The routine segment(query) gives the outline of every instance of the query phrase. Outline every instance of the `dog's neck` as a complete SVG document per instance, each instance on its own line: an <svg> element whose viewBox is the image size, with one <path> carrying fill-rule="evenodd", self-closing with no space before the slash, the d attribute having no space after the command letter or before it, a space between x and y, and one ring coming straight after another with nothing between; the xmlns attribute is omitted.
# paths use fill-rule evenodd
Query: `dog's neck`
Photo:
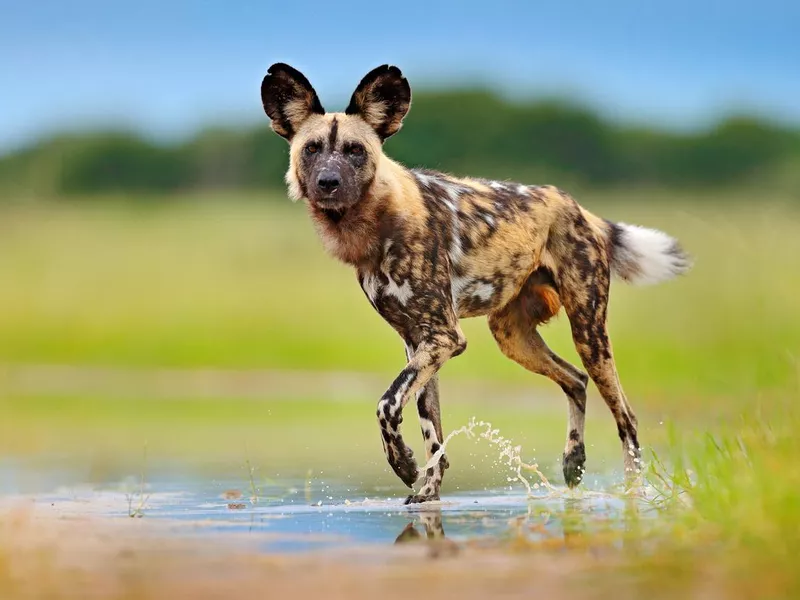
<svg viewBox="0 0 800 600"><path fill-rule="evenodd" d="M367 188L363 199L353 206L341 212L324 210L307 201L307 203L313 222L326 250L337 259L358 268L368 268L379 261L387 225L406 194L405 188L411 176L407 169L382 155L372 183Z"/></svg>

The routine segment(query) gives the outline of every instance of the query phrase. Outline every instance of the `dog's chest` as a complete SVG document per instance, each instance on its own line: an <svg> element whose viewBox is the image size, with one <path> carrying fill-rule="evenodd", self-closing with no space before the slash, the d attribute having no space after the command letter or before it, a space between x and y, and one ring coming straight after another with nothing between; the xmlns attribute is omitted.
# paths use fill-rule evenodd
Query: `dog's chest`
<svg viewBox="0 0 800 600"><path fill-rule="evenodd" d="M445 260L428 260L417 244L398 239L384 240L382 253L379 261L367 268L358 269L358 277L361 288L377 312L406 339L413 339L418 330L434 322L443 322L443 312L452 310L449 274Z"/></svg>
<svg viewBox="0 0 800 600"><path fill-rule="evenodd" d="M410 279L406 278L399 281L394 277L381 271L361 271L358 275L361 287L370 302L377 312L395 329L405 338L409 337L415 326L424 321L424 316L418 303L413 302L415 291Z"/></svg>
<svg viewBox="0 0 800 600"><path fill-rule="evenodd" d="M431 244L430 239L423 242L398 239L384 241L380 261L358 271L358 279L363 291L376 311L402 335L406 336L440 318L441 311L451 311L461 318L484 315L504 305L515 296L531 269L533 258L527 248L521 247L518 252L508 252L508 243L498 250L489 245L460 246L455 240L455 231L449 231L451 243ZM429 246L437 247L438 252L433 252Z"/></svg>

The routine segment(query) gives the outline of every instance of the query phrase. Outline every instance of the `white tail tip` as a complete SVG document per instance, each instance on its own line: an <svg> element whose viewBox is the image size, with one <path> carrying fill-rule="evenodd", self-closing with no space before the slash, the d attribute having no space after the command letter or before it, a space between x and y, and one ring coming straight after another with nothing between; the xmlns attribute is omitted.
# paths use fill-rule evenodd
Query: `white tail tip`
<svg viewBox="0 0 800 600"><path fill-rule="evenodd" d="M658 230L621 223L614 223L611 230L612 256L611 266L614 273L627 282L638 285L651 285L669 280L688 271L692 265L692 260L684 251L676 239Z"/></svg>

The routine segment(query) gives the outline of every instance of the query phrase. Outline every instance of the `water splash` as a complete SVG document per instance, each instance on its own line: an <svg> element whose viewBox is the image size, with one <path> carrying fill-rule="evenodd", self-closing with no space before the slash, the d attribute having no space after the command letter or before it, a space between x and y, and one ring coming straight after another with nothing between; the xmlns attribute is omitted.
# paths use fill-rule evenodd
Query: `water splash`
<svg viewBox="0 0 800 600"><path fill-rule="evenodd" d="M462 434L471 439L484 440L499 450L499 457L513 471L513 477L509 478L509 482L520 482L525 488L528 496L533 496L533 489L545 488L553 493L555 489L539 469L536 463L530 464L523 462L521 452L521 446L515 445L508 439L499 434L499 429L494 429L491 423L484 421L478 421L473 416L466 425L451 432L444 440L439 448L419 471L421 478L428 469L436 465L445 452L447 446L452 439ZM541 481L532 483L523 475L523 471L533 472Z"/></svg>

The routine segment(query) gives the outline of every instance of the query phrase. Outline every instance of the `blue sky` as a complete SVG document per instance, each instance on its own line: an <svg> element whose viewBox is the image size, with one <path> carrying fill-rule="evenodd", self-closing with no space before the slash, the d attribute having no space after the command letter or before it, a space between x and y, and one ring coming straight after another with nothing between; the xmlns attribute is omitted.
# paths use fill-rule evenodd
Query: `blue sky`
<svg viewBox="0 0 800 600"><path fill-rule="evenodd" d="M524 96L567 94L597 107L613 118L689 127L701 125L727 111L749 110L800 124L800 3L790 0L649 2L645 0L486 2L415 0L392 2L349 0L345 2L139 0L135 2L107 0L0 0L0 151L54 131L113 125L135 127L162 138L186 135L207 124L245 124L263 120L257 89L268 65L276 61L288 62L306 72L329 110L341 109L363 73L387 61L401 66L415 88L463 82L482 82L506 94Z"/></svg>

